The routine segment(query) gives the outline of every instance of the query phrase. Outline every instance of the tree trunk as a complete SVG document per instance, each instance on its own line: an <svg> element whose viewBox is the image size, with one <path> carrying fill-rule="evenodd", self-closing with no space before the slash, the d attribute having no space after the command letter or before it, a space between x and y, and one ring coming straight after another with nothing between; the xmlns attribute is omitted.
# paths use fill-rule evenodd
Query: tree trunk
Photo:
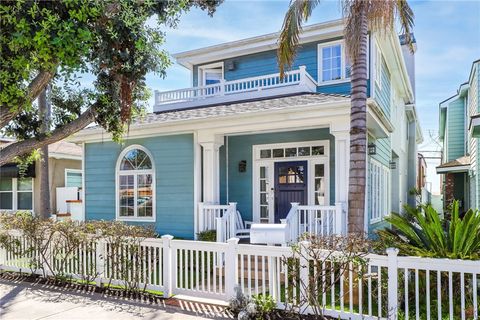
<svg viewBox="0 0 480 320"><path fill-rule="evenodd" d="M365 6L362 6L358 18L360 22L358 33L360 37L360 42L359 53L353 60L351 82L351 113L350 146L349 192L348 201L348 231L351 233L364 233L365 203L366 177L366 163L367 132L366 113L367 91L367 37L368 27Z"/></svg>
<svg viewBox="0 0 480 320"><path fill-rule="evenodd" d="M84 128L95 120L96 111L95 110L96 105L94 104L83 113L75 120L54 130L47 134L41 134L37 137L13 143L2 149L0 156L0 166L1 166L11 161L14 157L26 154L34 150L61 140L66 138L71 135Z"/></svg>
<svg viewBox="0 0 480 320"><path fill-rule="evenodd" d="M46 145L41 147L41 154L39 168L40 192L40 204L38 213L40 217L45 219L49 218L51 213L50 202L49 174L49 163L48 145ZM44 89L39 98L39 112L40 118L42 122L40 129L41 134L45 134L49 131L50 121L50 105L47 99L47 89Z"/></svg>

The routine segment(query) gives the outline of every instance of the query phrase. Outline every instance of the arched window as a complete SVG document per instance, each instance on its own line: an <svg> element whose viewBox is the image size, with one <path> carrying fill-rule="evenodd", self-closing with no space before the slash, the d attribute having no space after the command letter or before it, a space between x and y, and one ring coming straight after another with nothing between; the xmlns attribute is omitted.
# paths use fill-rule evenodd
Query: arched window
<svg viewBox="0 0 480 320"><path fill-rule="evenodd" d="M155 172L152 158L148 150L138 145L134 145L127 148L121 153L117 163L117 217L121 220L155 220Z"/></svg>

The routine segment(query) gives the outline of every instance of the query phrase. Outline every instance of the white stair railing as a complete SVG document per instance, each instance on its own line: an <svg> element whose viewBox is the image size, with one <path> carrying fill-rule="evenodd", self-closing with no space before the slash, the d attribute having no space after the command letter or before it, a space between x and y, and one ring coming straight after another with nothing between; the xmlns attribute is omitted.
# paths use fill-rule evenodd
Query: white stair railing
<svg viewBox="0 0 480 320"><path fill-rule="evenodd" d="M217 223L216 219L224 216L226 212L230 209L230 205L208 204L203 203L199 203L199 207L198 214L199 217L198 222L198 232L210 230L216 230L216 223Z"/></svg>
<svg viewBox="0 0 480 320"><path fill-rule="evenodd" d="M236 203L230 203L228 210L224 213L222 217L216 217L216 232L217 242L225 242L229 239L235 237L236 233Z"/></svg>
<svg viewBox="0 0 480 320"><path fill-rule="evenodd" d="M343 207L342 203L336 203L335 206L301 205L298 203L291 203L292 206L286 218L280 222L288 224L289 242L296 242L300 236L305 234L319 236L325 236L344 233L344 220Z"/></svg>

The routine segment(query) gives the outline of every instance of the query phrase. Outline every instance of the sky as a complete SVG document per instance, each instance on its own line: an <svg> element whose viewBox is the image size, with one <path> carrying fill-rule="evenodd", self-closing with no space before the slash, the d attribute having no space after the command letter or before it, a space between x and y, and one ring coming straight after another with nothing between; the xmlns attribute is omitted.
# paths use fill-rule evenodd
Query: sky
<svg viewBox="0 0 480 320"><path fill-rule="evenodd" d="M416 104L425 142L419 147L420 151L440 150L439 145L433 141L438 137L438 103L455 94L460 84L468 80L472 62L480 58L480 0L470 1L409 1L415 15L415 23L414 32L417 43L416 62ZM181 17L177 29L167 30L165 48L170 54L279 31L289 2L285 0L252 1L226 0L218 9L212 18L199 9L194 9ZM190 87L190 71L174 63L167 71L166 80L152 74L147 75L147 83L151 89L162 91ZM340 1L322 1L306 25L336 19L341 17ZM439 160L428 159L427 180L433 183L433 192L439 192L439 179L434 169ZM424 153L429 157L437 153Z"/></svg>

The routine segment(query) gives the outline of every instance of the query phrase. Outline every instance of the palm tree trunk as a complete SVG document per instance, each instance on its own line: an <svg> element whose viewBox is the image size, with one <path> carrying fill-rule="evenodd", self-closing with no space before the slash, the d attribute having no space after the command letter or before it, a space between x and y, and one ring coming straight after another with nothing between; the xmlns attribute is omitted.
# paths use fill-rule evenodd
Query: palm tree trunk
<svg viewBox="0 0 480 320"><path fill-rule="evenodd" d="M361 7L358 13L359 26L358 35L360 38L359 51L353 61L352 68L351 84L352 88L351 93L350 158L349 181L348 212L348 229L349 233L364 233L366 175L366 159L367 137L366 109L367 95L367 39L368 25L365 5L360 5Z"/></svg>

